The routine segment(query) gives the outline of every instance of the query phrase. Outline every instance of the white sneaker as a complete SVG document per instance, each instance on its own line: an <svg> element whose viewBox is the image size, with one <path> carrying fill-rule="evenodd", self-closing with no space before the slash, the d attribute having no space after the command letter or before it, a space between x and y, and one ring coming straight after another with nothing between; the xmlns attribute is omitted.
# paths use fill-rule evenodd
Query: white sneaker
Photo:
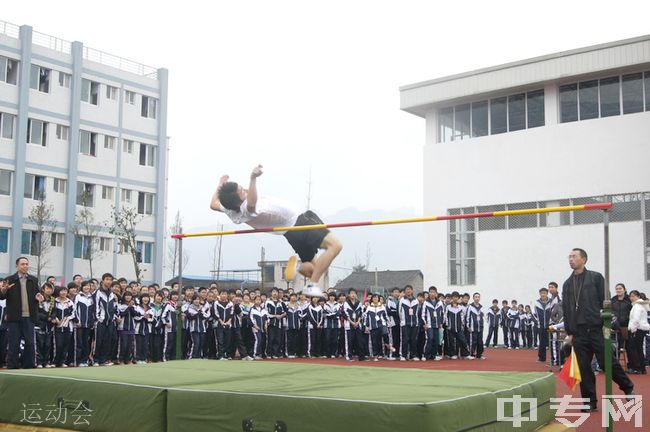
<svg viewBox="0 0 650 432"><path fill-rule="evenodd" d="M93 362L93 367L98 367L101 365L99 363L95 362L94 364Z"/></svg>
<svg viewBox="0 0 650 432"><path fill-rule="evenodd" d="M44 367L43 366L39 364L38 366L37 364L37 368L39 369Z"/></svg>
<svg viewBox="0 0 650 432"><path fill-rule="evenodd" d="M69 366L66 364L62 364L61 367L66 368Z"/></svg>
<svg viewBox="0 0 650 432"><path fill-rule="evenodd" d="M421 359L421 361L425 362L426 361L427 361L426 357L423 356Z"/></svg>
<svg viewBox="0 0 650 432"><path fill-rule="evenodd" d="M406 358L402 357L400 357L400 361L406 361Z"/></svg>
<svg viewBox="0 0 650 432"><path fill-rule="evenodd" d="M394 361L397 359L394 357L387 357L386 360L390 361Z"/></svg>
<svg viewBox="0 0 650 432"><path fill-rule="evenodd" d="M290 359L294 359L297 357L294 355L290 355L286 358Z"/></svg>
<svg viewBox="0 0 650 432"><path fill-rule="evenodd" d="M88 367L88 364L84 363L81 363L77 366L80 367Z"/></svg>
<svg viewBox="0 0 650 432"><path fill-rule="evenodd" d="M476 357L469 355L471 356L466 356L465 359L468 360L474 360L475 358Z"/></svg>
<svg viewBox="0 0 650 432"><path fill-rule="evenodd" d="M416 357L414 357L413 356L412 361L420 361L420 358Z"/></svg>
<svg viewBox="0 0 650 432"><path fill-rule="evenodd" d="M321 290L321 288L314 284L309 284L302 290L302 294L303 294L308 297L325 297L325 293Z"/></svg>
<svg viewBox="0 0 650 432"><path fill-rule="evenodd" d="M441 361L442 359L442 357L440 356L436 356L434 359L434 361Z"/></svg>
<svg viewBox="0 0 650 432"><path fill-rule="evenodd" d="M450 359L454 360L458 359L458 356L454 355L450 357L452 358Z"/></svg>

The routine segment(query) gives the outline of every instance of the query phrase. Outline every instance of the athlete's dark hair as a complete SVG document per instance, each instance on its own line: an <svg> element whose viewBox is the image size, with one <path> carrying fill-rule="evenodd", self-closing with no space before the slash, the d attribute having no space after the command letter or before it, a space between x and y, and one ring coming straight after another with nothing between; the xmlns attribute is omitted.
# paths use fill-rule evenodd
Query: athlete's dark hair
<svg viewBox="0 0 650 432"><path fill-rule="evenodd" d="M239 197L238 190L239 185L234 182L227 182L222 185L219 191L218 196L220 202L223 207L230 210L239 212L243 200Z"/></svg>

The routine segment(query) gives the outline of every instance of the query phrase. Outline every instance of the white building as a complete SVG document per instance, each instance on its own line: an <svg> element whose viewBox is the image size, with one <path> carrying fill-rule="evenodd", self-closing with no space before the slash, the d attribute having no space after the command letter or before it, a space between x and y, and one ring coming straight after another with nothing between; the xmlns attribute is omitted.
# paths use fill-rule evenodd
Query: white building
<svg viewBox="0 0 650 432"><path fill-rule="evenodd" d="M50 237L51 248L41 276L52 275L69 281L74 274L89 276L89 265L85 257L89 238L74 235L71 230L85 190L97 225L101 226L109 220L112 207L131 205L143 216L136 230L144 282L162 280L165 221L167 151L167 70L152 68L83 46L81 42L69 42L33 31L31 27L0 22L0 275L14 273L14 260L21 255L34 255L36 246L35 228L28 217L40 194L44 194L46 203L53 205L56 222L55 234ZM98 277L105 271L132 279L135 274L131 256L122 252L117 241L105 230L97 245L104 253L93 262L93 276ZM36 264L32 256L32 268Z"/></svg>
<svg viewBox="0 0 650 432"><path fill-rule="evenodd" d="M424 211L426 215L466 213L611 201L616 205L611 214L611 283L624 282L629 289L650 289L650 70L650 35L553 54L401 87L401 109L426 119L426 141L424 149ZM554 280L561 284L570 274L567 257L572 247L581 247L589 253L588 268L604 272L603 216L601 211L508 217L426 224L425 283L471 293L476 290L484 293L484 301L518 298L526 303L537 297L537 289Z"/></svg>

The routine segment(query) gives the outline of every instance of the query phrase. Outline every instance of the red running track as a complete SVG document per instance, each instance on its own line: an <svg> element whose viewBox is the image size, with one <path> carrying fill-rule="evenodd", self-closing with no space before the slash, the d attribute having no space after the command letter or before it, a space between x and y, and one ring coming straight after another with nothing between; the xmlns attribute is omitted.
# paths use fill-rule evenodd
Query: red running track
<svg viewBox="0 0 650 432"><path fill-rule="evenodd" d="M359 365L375 367L398 367L440 370L504 371L532 372L549 372L548 363L538 363L536 350L523 349L519 350L497 349L488 349L485 354L486 360L452 360L417 362L384 361L374 362L348 362L342 359L317 359L273 360L271 361L303 362L354 366ZM648 375L629 375L635 385L635 394L644 396L643 415L643 428L634 428L633 422L626 422L622 419L614 424L614 432L621 432L650 430L650 374ZM579 432L589 432L605 430L601 428L602 402L599 401L599 411L591 413L587 421L576 430ZM557 386L557 396L559 397L569 394L575 397L580 397L579 385L572 393L565 383L558 379ZM604 394L604 373L598 373L597 378L597 390L599 394ZM613 383L614 394L623 394ZM556 377L559 371L556 367L554 371Z"/></svg>

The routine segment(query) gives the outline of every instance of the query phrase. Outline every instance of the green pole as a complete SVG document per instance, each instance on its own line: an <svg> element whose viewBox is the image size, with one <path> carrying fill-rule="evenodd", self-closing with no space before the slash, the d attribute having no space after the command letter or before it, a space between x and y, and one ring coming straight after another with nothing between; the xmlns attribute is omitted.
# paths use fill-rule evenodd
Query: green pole
<svg viewBox="0 0 650 432"><path fill-rule="evenodd" d="M612 316L610 294L610 261L609 238L609 211L605 209L603 214L604 230L604 295L603 308L601 311L601 316L604 321L603 328L605 352L605 363L604 367L605 373L605 395L612 395L612 369L613 353L611 333ZM607 432L613 432L613 423L611 413L607 417Z"/></svg>
<svg viewBox="0 0 650 432"><path fill-rule="evenodd" d="M182 258L183 254L182 245L182 238L178 238L178 273L179 295L179 300L177 301L176 308L177 319L176 324L176 354L175 359L178 360L182 359L181 354L182 346L181 342L183 326L182 320L181 305L182 303L180 294L181 294L183 288L182 269Z"/></svg>

